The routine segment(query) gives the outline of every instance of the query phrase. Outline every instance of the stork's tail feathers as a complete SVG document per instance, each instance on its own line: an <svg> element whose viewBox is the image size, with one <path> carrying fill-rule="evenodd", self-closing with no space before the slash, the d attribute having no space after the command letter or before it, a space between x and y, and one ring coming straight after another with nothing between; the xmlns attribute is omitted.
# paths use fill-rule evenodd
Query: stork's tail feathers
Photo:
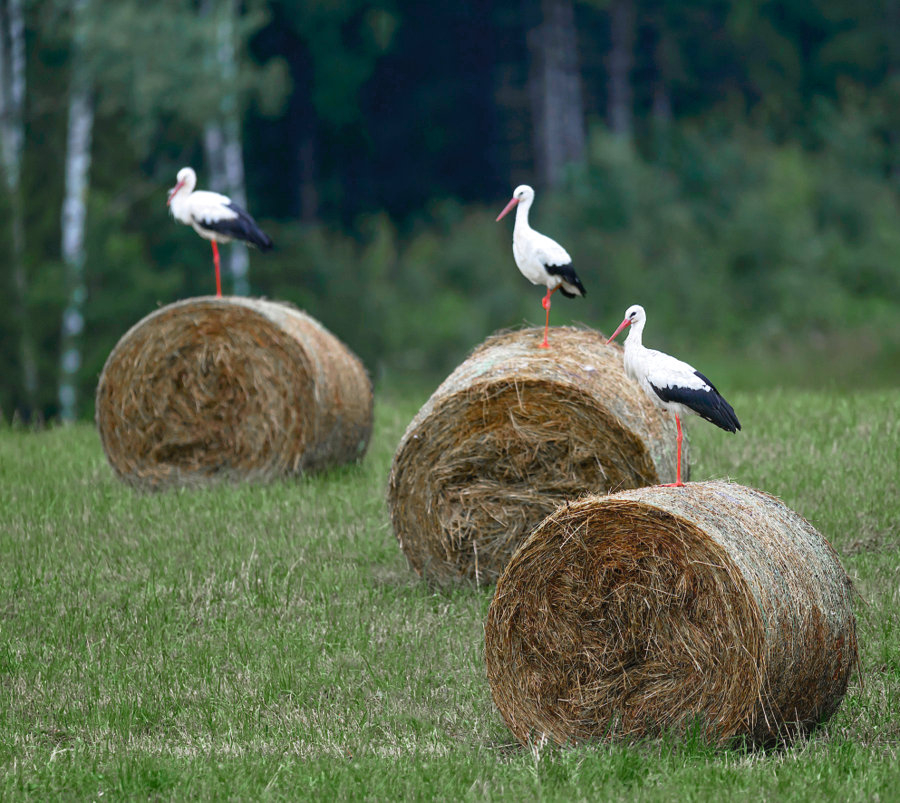
<svg viewBox="0 0 900 803"><path fill-rule="evenodd" d="M272 241L263 231L254 219L245 210L235 203L230 202L227 207L235 213L234 217L218 221L202 221L204 226L255 246L262 251L269 251L273 246Z"/></svg>
<svg viewBox="0 0 900 803"><path fill-rule="evenodd" d="M569 298L582 297L586 296L586 290L576 275L574 282L567 282L559 285L559 290L564 296Z"/></svg>
<svg viewBox="0 0 900 803"><path fill-rule="evenodd" d="M252 233L252 237L247 239L260 250L264 252L272 249L273 245L272 241L261 229L258 228Z"/></svg>
<svg viewBox="0 0 900 803"><path fill-rule="evenodd" d="M717 395L714 402L714 409L708 413L700 413L700 415L724 430L733 433L741 429L741 425L732 407L721 395Z"/></svg>
<svg viewBox="0 0 900 803"><path fill-rule="evenodd" d="M545 268L548 274L560 277L562 281L558 288L563 295L569 298L580 297L586 296L586 291L580 279L577 275L571 263L564 265L546 265Z"/></svg>
<svg viewBox="0 0 900 803"><path fill-rule="evenodd" d="M741 425L732 407L724 398L720 397L723 417L727 419L729 426L727 427L717 424L728 431L733 432L741 430Z"/></svg>
<svg viewBox="0 0 900 803"><path fill-rule="evenodd" d="M712 392L708 394L708 400L702 411L698 411L699 415L724 430L732 433L741 430L741 425L734 410L727 400L721 395L709 379L699 372L695 371L697 376L707 383Z"/></svg>
<svg viewBox="0 0 900 803"><path fill-rule="evenodd" d="M729 432L735 432L741 429L740 423L732 407L717 390L707 377L695 370L694 375L704 382L704 386L675 384L658 386L648 379L649 386L663 402L671 402L683 405L702 418Z"/></svg>

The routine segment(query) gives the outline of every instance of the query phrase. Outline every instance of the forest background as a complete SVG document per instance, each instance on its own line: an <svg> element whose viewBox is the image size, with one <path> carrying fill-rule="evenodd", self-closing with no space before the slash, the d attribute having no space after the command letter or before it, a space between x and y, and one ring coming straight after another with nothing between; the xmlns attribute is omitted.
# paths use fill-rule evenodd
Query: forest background
<svg viewBox="0 0 900 803"><path fill-rule="evenodd" d="M493 221L519 182L537 190L531 223L566 246L589 293L586 299L554 301L552 323L581 322L610 333L632 302L648 308L647 342L700 364L724 388L785 384L851 387L897 384L900 349L900 0L695 0L462 0L415 3L404 0L0 0L0 248L7 258L0 274L0 409L6 421L90 418L97 378L111 349L127 329L159 305L214 290L209 244L167 217L166 193L181 165L194 165L203 188L222 190L247 207L277 243L268 255L227 246L225 291L292 301L325 324L361 357L379 386L429 388L493 330L542 321L541 294L516 271L511 252L511 220Z"/></svg>

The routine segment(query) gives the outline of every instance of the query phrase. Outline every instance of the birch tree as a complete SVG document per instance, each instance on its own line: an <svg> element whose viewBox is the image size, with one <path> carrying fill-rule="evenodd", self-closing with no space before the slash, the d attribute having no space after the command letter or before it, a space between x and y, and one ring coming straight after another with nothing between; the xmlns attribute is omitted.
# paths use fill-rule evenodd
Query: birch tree
<svg viewBox="0 0 900 803"><path fill-rule="evenodd" d="M12 248L12 268L15 310L19 331L20 355L25 416L29 418L35 408L38 385L36 348L28 313L28 279L25 250L25 228L22 189L22 166L24 150L24 107L26 82L25 26L22 0L4 0L0 9L0 154L9 201Z"/></svg>
<svg viewBox="0 0 900 803"><path fill-rule="evenodd" d="M73 28L65 172L65 185L61 224L61 251L64 268L67 301L61 324L60 371L59 393L60 417L65 422L74 421L77 415L78 397L78 372L82 363L81 335L84 327L84 307L87 297L87 287L85 279L85 233L94 113L92 94L92 83L85 51L84 31L90 15L90 0L76 0L73 6Z"/></svg>
<svg viewBox="0 0 900 803"><path fill-rule="evenodd" d="M240 206L247 207L244 163L237 93L235 89L238 71L235 49L235 29L234 18L238 10L233 2L226 2L214 13L215 43L213 58L222 90L218 116L206 122L204 129L204 148L209 174L210 185L214 190L227 194ZM226 272L231 275L234 295L249 295L249 256L247 244L232 242L226 261ZM206 2L204 12L209 13L210 3Z"/></svg>

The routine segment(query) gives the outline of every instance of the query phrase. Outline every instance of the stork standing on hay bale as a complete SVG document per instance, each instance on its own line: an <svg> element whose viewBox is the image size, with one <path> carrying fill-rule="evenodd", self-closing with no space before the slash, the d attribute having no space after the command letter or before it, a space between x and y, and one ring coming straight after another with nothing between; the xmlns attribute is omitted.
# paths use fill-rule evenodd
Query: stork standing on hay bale
<svg viewBox="0 0 900 803"><path fill-rule="evenodd" d="M640 385L645 392L655 403L674 413L677 427L677 481L670 487L683 487L681 476L682 430L680 417L689 414L697 415L727 431L734 432L742 428L732 407L705 376L688 364L664 353L644 347L642 343L642 334L646 319L645 309L639 305L633 305L626 311L624 320L608 340L607 345L627 327L631 328L624 345L624 366L626 374Z"/></svg>
<svg viewBox="0 0 900 803"><path fill-rule="evenodd" d="M565 249L555 241L531 228L528 218L529 211L534 199L534 191L529 185L521 185L515 189L512 198L495 220L501 220L513 207L517 207L513 238L513 252L516 263L522 274L534 284L544 284L548 290L541 303L546 311L545 333L541 348L549 348L547 337L552 294L558 289L567 297L586 296L586 291L572 265L572 259Z"/></svg>
<svg viewBox="0 0 900 803"><path fill-rule="evenodd" d="M251 244L263 251L272 249L272 242L248 213L228 197L219 193L208 191L194 191L197 180L195 171L189 167L184 167L178 172L175 186L170 189L167 202L173 215L178 221L192 226L199 235L211 242L214 260L216 283L216 295L221 296L220 262L217 243L226 243L236 240Z"/></svg>

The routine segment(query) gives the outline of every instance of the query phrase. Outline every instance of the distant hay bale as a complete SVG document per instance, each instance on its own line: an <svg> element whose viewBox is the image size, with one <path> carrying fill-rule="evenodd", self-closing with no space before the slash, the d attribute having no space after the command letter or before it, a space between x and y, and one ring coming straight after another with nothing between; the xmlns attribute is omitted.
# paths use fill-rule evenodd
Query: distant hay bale
<svg viewBox="0 0 900 803"><path fill-rule="evenodd" d="M551 330L550 349L539 349L543 327L496 334L475 350L438 388L409 425L394 456L387 498L395 534L413 569L438 586L463 581L493 583L518 545L559 503L592 492L600 493L676 480L676 432L673 417L658 409L624 373L621 346L605 346L605 337L595 331L562 326ZM689 455L685 441L685 472L689 472Z"/></svg>
<svg viewBox="0 0 900 803"><path fill-rule="evenodd" d="M806 732L830 717L840 704L858 656L850 581L831 546L807 521L770 495L726 481L692 483L681 489L654 487L588 498L561 507L541 524L513 557L498 583L485 626L487 672L495 704L522 744L545 735L561 745L602 738L631 739L700 727L707 740L722 743L738 735L765 745L785 735Z"/></svg>
<svg viewBox="0 0 900 803"><path fill-rule="evenodd" d="M372 389L362 363L335 337L311 317L287 304L239 297L201 297L172 304L151 313L128 331L109 355L99 381L96 398L96 421L106 455L115 472L129 484L148 489L221 480L264 480L332 466L359 458L366 451L372 428Z"/></svg>

